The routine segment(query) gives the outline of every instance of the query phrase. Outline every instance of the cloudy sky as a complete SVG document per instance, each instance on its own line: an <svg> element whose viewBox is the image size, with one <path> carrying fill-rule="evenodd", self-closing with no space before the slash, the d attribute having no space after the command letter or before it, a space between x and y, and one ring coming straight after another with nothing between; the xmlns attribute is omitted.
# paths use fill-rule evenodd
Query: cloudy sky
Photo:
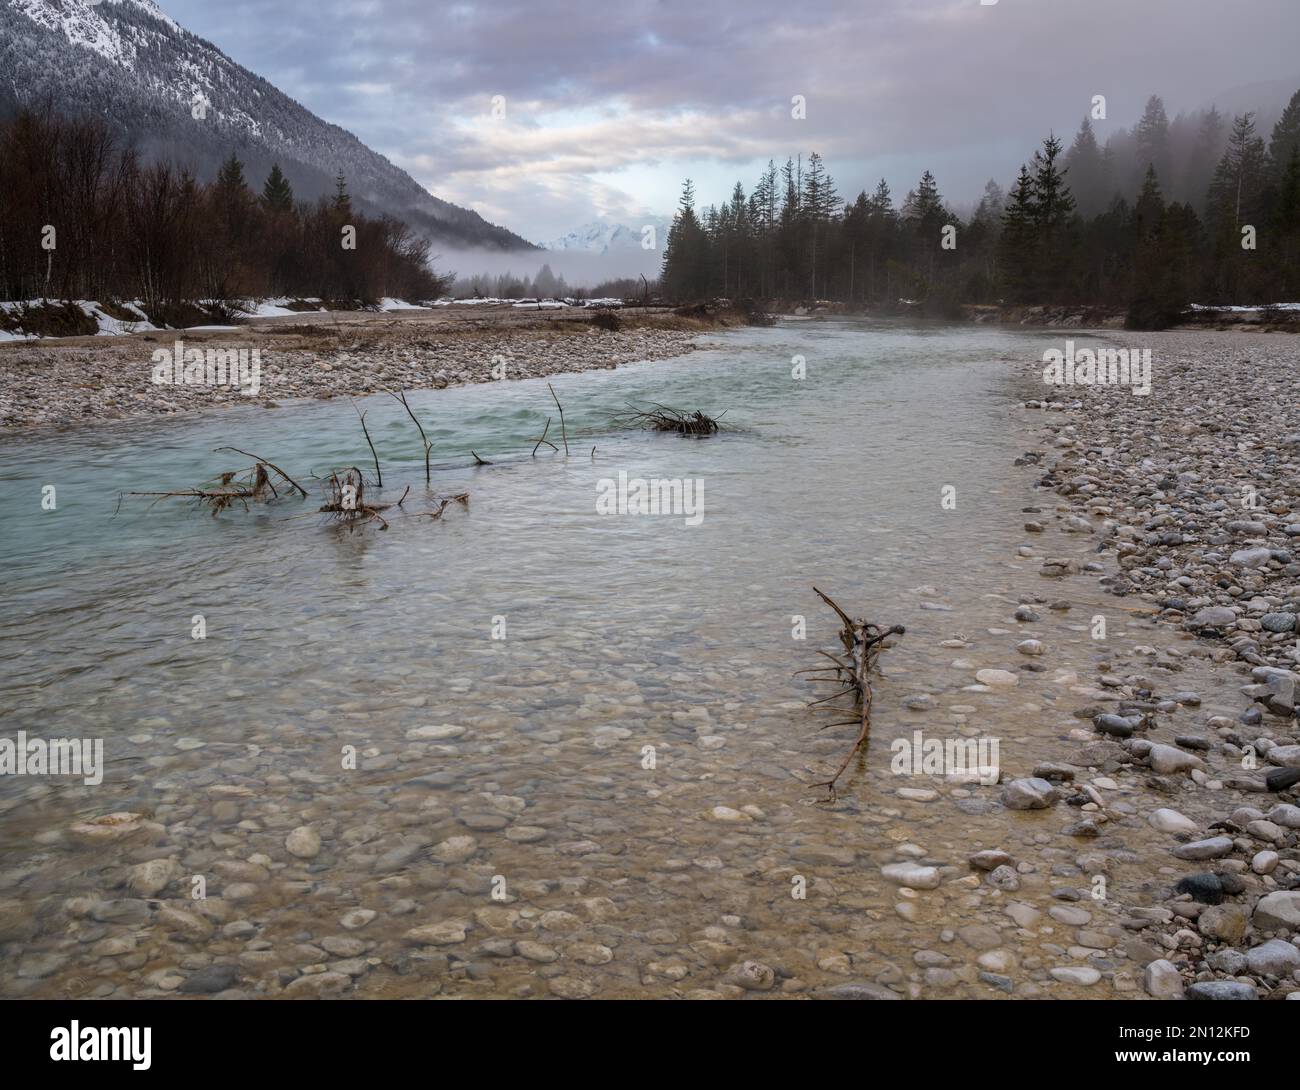
<svg viewBox="0 0 1300 1090"><path fill-rule="evenodd" d="M326 119L349 129L436 193L536 241L546 241L598 216L635 225L646 215L672 213L683 176L694 177L702 203L723 200L739 178L748 190L765 162L816 149L825 157L842 195L851 196L884 175L900 198L925 168L934 170L944 196L957 205L973 200L990 176L1007 186L1037 141L1052 128L1070 137L1096 94L1106 95L1108 120L1097 124L1099 135L1136 120L1149 93L1161 93L1171 115L1216 101L1231 110L1300 86L1300 0L935 0L622 0L609 4L506 0L444 4L402 0L160 0L164 11ZM806 100L806 118L791 117L796 94Z"/></svg>

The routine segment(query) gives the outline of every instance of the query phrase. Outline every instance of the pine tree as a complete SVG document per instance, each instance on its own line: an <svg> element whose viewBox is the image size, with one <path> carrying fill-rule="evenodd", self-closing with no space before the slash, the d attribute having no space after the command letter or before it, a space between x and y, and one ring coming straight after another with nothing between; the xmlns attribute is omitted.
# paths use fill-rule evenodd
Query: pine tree
<svg viewBox="0 0 1300 1090"><path fill-rule="evenodd" d="M1030 298L1035 282L1035 236L1038 213L1033 176L1026 165L1022 165L1016 182L1011 190L1003 217L1003 227L999 251L999 278L1005 298L1012 302L1024 302Z"/></svg>
<svg viewBox="0 0 1300 1090"><path fill-rule="evenodd" d="M708 240L696 214L694 185L690 179L686 179L666 244L661 272L661 279L664 289L671 299L682 301L692 301L702 299L707 291L708 263Z"/></svg>
<svg viewBox="0 0 1300 1090"><path fill-rule="evenodd" d="M932 228L936 229L946 221L946 212L933 174L927 169L923 174L916 189L909 192L903 206L902 213L903 219L914 224L922 231L928 231Z"/></svg>
<svg viewBox="0 0 1300 1090"><path fill-rule="evenodd" d="M989 179L986 183L982 197L972 217L972 224L979 224L988 223L996 226L1000 222L1006 203L1005 193L994 179Z"/></svg>
<svg viewBox="0 0 1300 1090"><path fill-rule="evenodd" d="M274 163L263 187L262 198L264 204L268 210L274 213L285 213L293 210L294 195L292 188L288 180L281 171L278 163Z"/></svg>
<svg viewBox="0 0 1300 1090"><path fill-rule="evenodd" d="M1275 278L1275 297L1284 300L1300 299L1300 144L1293 147L1278 184L1273 220L1273 232L1275 240L1272 265Z"/></svg>
<svg viewBox="0 0 1300 1090"><path fill-rule="evenodd" d="M823 247L826 223L831 217L838 202L833 181L826 171L820 155L815 151L810 154L807 174L802 177L803 187L800 199L800 214L803 222L809 279L808 283L810 296L814 299L818 298L818 280L820 252L818 247Z"/></svg>
<svg viewBox="0 0 1300 1090"><path fill-rule="evenodd" d="M1193 151L1187 164L1183 190L1203 208L1207 192L1213 177L1214 170L1223 152L1224 136L1224 120L1216 107L1212 106L1202 114Z"/></svg>
<svg viewBox="0 0 1300 1090"><path fill-rule="evenodd" d="M867 295L871 298L883 298L888 301L893 299L893 270L891 259L896 242L897 217L890 188L886 180L881 178L868 202L868 240ZM880 274L883 270L885 283L880 284Z"/></svg>
<svg viewBox="0 0 1300 1090"><path fill-rule="evenodd" d="M985 304L994 298L997 275L997 248L1001 233L1002 218L1006 207L1006 194L994 179L986 183L983 194L963 234L962 250L968 269L962 292L964 301Z"/></svg>
<svg viewBox="0 0 1300 1090"><path fill-rule="evenodd" d="M869 284L864 285L858 269L859 262L869 251L871 205L864 190L845 210L842 222L843 241L847 249L847 283L845 287L845 297L850 303L854 303L865 294Z"/></svg>
<svg viewBox="0 0 1300 1090"><path fill-rule="evenodd" d="M1265 180L1267 155L1262 139L1256 136L1253 112L1235 117L1227 148L1215 171L1206 201L1207 213L1217 234L1226 231L1230 227L1233 234L1255 214L1257 200Z"/></svg>
<svg viewBox="0 0 1300 1090"><path fill-rule="evenodd" d="M1038 254L1033 281L1040 301L1065 298L1071 286L1073 271L1069 266L1069 257L1073 248L1070 231L1075 202L1065 178L1066 172L1058 163L1062 150L1062 142L1052 134L1044 140L1042 149L1036 152L1033 161L1034 226L1036 233L1035 245Z"/></svg>
<svg viewBox="0 0 1300 1090"><path fill-rule="evenodd" d="M246 183L242 164L233 152L219 168L216 180L209 194L210 207L218 227L210 244L206 247L200 262L207 296L213 299L229 299L236 295L240 285L247 282L248 278L244 271L247 261L247 245L254 233L252 217L256 207L254 196Z"/></svg>
<svg viewBox="0 0 1300 1090"><path fill-rule="evenodd" d="M1292 97L1272 131L1269 147L1269 157L1276 176L1280 177L1287 171L1293 152L1300 150L1300 89Z"/></svg>
<svg viewBox="0 0 1300 1090"><path fill-rule="evenodd" d="M1148 166L1143 185L1136 202L1134 210L1134 229L1139 242L1148 238L1158 231L1165 214L1165 206L1159 182L1154 166Z"/></svg>
<svg viewBox="0 0 1300 1090"><path fill-rule="evenodd" d="M1261 263L1249 260L1249 254L1241 246L1243 225L1261 226L1262 197L1267 179L1267 153L1262 139L1255 134L1253 115L1249 113L1235 118L1226 150L1215 170L1206 201L1206 214L1211 240L1213 260L1208 279L1212 302L1239 302L1250 294L1249 286Z"/></svg>
<svg viewBox="0 0 1300 1090"><path fill-rule="evenodd" d="M344 173L340 172L336 175L335 186L335 194L332 201L333 208L336 212L346 216L351 214L351 199L347 189Z"/></svg>
<svg viewBox="0 0 1300 1090"><path fill-rule="evenodd" d="M1075 202L1069 186L1064 179L1068 170L1057 164L1062 150L1062 142L1052 134L1044 140L1042 149L1035 152L1033 163L1033 178L1035 201L1035 224L1041 232L1056 235L1063 230L1075 208Z"/></svg>
<svg viewBox="0 0 1300 1090"><path fill-rule="evenodd" d="M1085 117L1063 163L1070 174L1072 191L1077 199L1080 211L1086 215L1094 214L1105 206L1109 198L1105 167L1101 150L1098 145L1090 119Z"/></svg>
<svg viewBox="0 0 1300 1090"><path fill-rule="evenodd" d="M218 172L216 183L218 189L230 193L242 193L247 191L242 162L233 151L223 163Z"/></svg>
<svg viewBox="0 0 1300 1090"><path fill-rule="evenodd" d="M878 218L892 219L895 215L890 188L886 180L882 178L879 182L869 202L871 215Z"/></svg>
<svg viewBox="0 0 1300 1090"><path fill-rule="evenodd" d="M1162 99L1157 95L1151 95L1147 102L1144 113L1134 131L1137 147L1138 169L1143 176L1148 167L1154 167L1159 177L1168 177L1170 173L1169 152L1169 122Z"/></svg>

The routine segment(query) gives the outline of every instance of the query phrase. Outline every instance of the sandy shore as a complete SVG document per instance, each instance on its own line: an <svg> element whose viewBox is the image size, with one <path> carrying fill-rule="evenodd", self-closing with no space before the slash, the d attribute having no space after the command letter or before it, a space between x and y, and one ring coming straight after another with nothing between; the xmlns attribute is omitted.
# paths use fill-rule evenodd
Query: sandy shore
<svg viewBox="0 0 1300 1090"><path fill-rule="evenodd" d="M700 334L720 327L661 311L631 308L618 312L621 329L609 332L592 325L592 312L577 309L540 311L502 306L453 306L431 310L312 313L251 321L234 329L198 329L0 345L0 427L92 423L103 420L204 410L249 401L274 407L278 399L362 395L401 388L409 390L609 368L632 362L670 358L692 351ZM178 385L153 382L156 351L174 352L179 340L184 350L243 349L260 364L257 394L249 396L234 385Z"/></svg>

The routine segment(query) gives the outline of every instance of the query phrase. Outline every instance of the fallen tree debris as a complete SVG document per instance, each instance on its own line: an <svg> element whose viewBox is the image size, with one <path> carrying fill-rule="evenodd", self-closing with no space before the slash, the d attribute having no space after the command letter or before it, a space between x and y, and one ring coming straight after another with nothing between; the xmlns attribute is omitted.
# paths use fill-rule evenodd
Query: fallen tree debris
<svg viewBox="0 0 1300 1090"><path fill-rule="evenodd" d="M885 628L849 616L837 603L814 586L815 593L836 612L842 623L840 638L844 650L841 656L824 650L817 652L831 661L832 666L811 668L799 674L825 674L812 680L833 683L841 686L837 692L809 704L819 712L842 716L852 715L825 725L822 729L837 726L853 725L859 729L852 746L829 780L815 782L812 786L828 788L828 799L834 800L836 783L868 738L873 697L870 674L888 636L905 634L903 625L895 625ZM847 697L852 698L852 712L843 707L817 707Z"/></svg>
<svg viewBox="0 0 1300 1090"><path fill-rule="evenodd" d="M210 510L214 517L238 503L248 510L249 503L268 503L281 497L272 478L272 473L286 481L305 498L309 495L307 490L271 463L258 461L247 471L228 471L220 474L213 485L179 490L126 492L119 495L118 508L125 496L154 497L154 504L168 498L189 499ZM320 512L331 516L331 521L344 525L350 530L361 524L374 522L382 530L387 530L389 523L383 512L402 509L412 488L408 484L397 501L384 501L368 498L367 489L379 486L367 481L359 468L354 466L343 470L337 470L324 479L325 501L316 511L289 517L290 521ZM468 510L469 495L468 491L437 498L435 509L418 513L439 519L450 504L457 503Z"/></svg>
<svg viewBox="0 0 1300 1090"><path fill-rule="evenodd" d="M439 505L433 510L419 513L434 519L439 519L448 506L454 502L459 502L463 508L467 510L469 505L469 492L462 492L457 494L443 498L439 501Z"/></svg>
<svg viewBox="0 0 1300 1090"><path fill-rule="evenodd" d="M726 411L713 418L698 410L692 412L656 405L648 409L639 409L633 406L615 415L613 419L615 426L632 429L644 429L677 433L683 435L712 435L722 430L720 422Z"/></svg>
<svg viewBox="0 0 1300 1090"><path fill-rule="evenodd" d="M307 495L306 489L273 463L266 459L232 446L215 447L214 453L229 451L253 458L255 462L260 464L273 471L282 479L301 494L304 499Z"/></svg>
<svg viewBox="0 0 1300 1090"><path fill-rule="evenodd" d="M268 463L258 462L247 471L224 471L217 479L217 487L203 487L169 491L133 491L122 495L155 497L155 503L167 498L179 498L196 500L200 506L207 507L214 518L238 502L248 510L248 502L267 503L279 496L267 471ZM278 470L274 471L296 488L302 488Z"/></svg>
<svg viewBox="0 0 1300 1090"><path fill-rule="evenodd" d="M345 470L333 472L326 480L329 498L318 510L332 515L334 520L346 526L350 530L361 523L375 521L381 530L386 530L389 524L381 513L395 507L401 507L409 490L409 485L397 503L367 502L365 498L366 481L358 467L350 467Z"/></svg>

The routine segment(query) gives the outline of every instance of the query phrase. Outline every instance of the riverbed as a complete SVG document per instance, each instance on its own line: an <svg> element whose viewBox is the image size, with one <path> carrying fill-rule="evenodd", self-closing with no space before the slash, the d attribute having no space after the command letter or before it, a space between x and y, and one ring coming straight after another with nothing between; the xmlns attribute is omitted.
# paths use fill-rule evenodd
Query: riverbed
<svg viewBox="0 0 1300 1090"><path fill-rule="evenodd" d="M216 447L255 451L310 486L339 466L374 467L351 403L298 401L0 439L9 604L1 643L4 734L103 739L106 769L97 787L68 776L0 780L0 988L6 996L298 995L619 997L841 994L953 997L1116 995L1140 990L1119 926L1124 903L1155 893L1164 840L1115 786L1119 841L1085 841L1062 833L1079 812L1004 810L995 786L891 771L891 741L913 735L999 739L1004 780L1061 757L1073 709L1096 688L1081 675L1107 654L1091 633L1094 615L1108 615L1111 640L1172 645L1180 638L1104 598L1094 581L1045 581L1021 526L1043 500L1020 456L1035 425L1022 364L1061 342L1052 332L823 320L701 337L702 350L676 359L553 377L565 431L544 380L490 383L408 395L432 442L430 490L418 432L391 397L360 398L391 500L412 489L388 527L341 528L292 498L212 516L183 501L122 494L187 489L249 462ZM837 623L813 585L872 622L907 627L882 658L871 740L830 798L813 784L834 769L855 734L808 711L816 687L795 674L837 643ZM600 514L596 497L617 477L697 483L702 514ZM621 408L657 404L722 415L723 432L704 438L619 429L609 422ZM1205 658L1178 660L1179 687L1199 689L1198 717L1238 708ZM966 863L979 850L1009 852L1017 878L998 889ZM881 873L898 862L936 871L934 888L911 888ZM113 812L135 815L98 832L84 823ZM1037 597L1035 624L1014 622L1013 610ZM1012 684L977 684L982 669L1009 671ZM1046 645L1041 659L1015 651L1029 637ZM1097 874L1125 897L1094 898ZM439 496L470 493L432 520Z"/></svg>

